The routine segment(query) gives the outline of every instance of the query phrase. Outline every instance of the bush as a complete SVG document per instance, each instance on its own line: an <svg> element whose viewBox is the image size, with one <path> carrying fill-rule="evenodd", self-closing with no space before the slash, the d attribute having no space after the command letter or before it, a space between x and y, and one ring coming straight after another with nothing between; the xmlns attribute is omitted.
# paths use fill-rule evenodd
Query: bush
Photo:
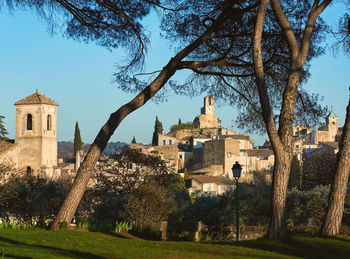
<svg viewBox="0 0 350 259"><path fill-rule="evenodd" d="M115 230L116 233L125 232L127 232L131 230L132 228L132 224L129 223L125 221L120 222L116 221L116 225Z"/></svg>
<svg viewBox="0 0 350 259"><path fill-rule="evenodd" d="M210 236L214 240L225 240L231 231L227 226L234 226L236 222L236 206L235 193L234 191L221 196L201 196L196 198L192 206L187 209L185 220L202 221L206 227L206 228L202 230L203 234ZM240 206L240 224L243 226L256 226L268 224L269 214L270 192L270 187L266 186L257 186L255 187L247 185L241 185L239 198Z"/></svg>
<svg viewBox="0 0 350 259"><path fill-rule="evenodd" d="M68 225L66 221L61 221L63 222L59 222L59 228L62 229L66 229Z"/></svg>
<svg viewBox="0 0 350 259"><path fill-rule="evenodd" d="M290 230L294 230L296 226L301 225L320 226L322 222L328 202L329 186L323 186L319 185L309 190L298 190L297 188L293 188L288 192L287 199L287 210L286 208L288 218L287 219L288 227Z"/></svg>
<svg viewBox="0 0 350 259"><path fill-rule="evenodd" d="M6 220L10 219L14 222L22 223L27 222L31 224L38 224L44 226L46 226L52 222L58 211L69 189L69 185L62 181L52 181L44 178L32 176L26 176L22 177L16 177L5 184L12 184L13 196L4 204L0 208L1 219Z"/></svg>
<svg viewBox="0 0 350 259"><path fill-rule="evenodd" d="M170 131L171 132L175 132L179 130L194 129L195 129L195 127L194 123L188 122L189 123L184 123L173 125L171 126Z"/></svg>

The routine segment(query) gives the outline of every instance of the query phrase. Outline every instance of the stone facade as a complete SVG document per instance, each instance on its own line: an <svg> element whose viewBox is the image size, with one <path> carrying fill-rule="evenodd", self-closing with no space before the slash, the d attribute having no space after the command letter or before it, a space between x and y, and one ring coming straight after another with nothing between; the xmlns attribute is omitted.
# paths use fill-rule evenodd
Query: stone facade
<svg viewBox="0 0 350 259"><path fill-rule="evenodd" d="M316 130L312 130L307 127L303 125L298 125L293 128L293 152L295 156L296 154L298 158L301 162L303 159L303 154L317 150L325 149L330 150L331 148L333 153L338 151L337 147L339 139L342 133L342 129L338 127L339 120L335 113L332 110L327 116L325 120L326 124Z"/></svg>
<svg viewBox="0 0 350 259"><path fill-rule="evenodd" d="M233 180L232 169L231 171L232 166L235 162L239 160L240 153L239 144L236 140L229 138L223 138L225 139L211 140L203 143L203 167L205 168L216 165L221 165L223 172L215 172L215 175L223 175Z"/></svg>

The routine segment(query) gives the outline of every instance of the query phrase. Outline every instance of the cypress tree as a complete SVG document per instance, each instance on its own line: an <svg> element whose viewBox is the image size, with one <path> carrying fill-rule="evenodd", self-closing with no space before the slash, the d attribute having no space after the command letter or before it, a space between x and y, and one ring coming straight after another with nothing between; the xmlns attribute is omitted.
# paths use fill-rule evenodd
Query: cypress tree
<svg viewBox="0 0 350 259"><path fill-rule="evenodd" d="M0 140L7 140L8 138L6 136L8 133L4 125L3 119L6 117L0 115Z"/></svg>
<svg viewBox="0 0 350 259"><path fill-rule="evenodd" d="M290 170L289 187L296 187L301 188L302 184L302 169L301 164L296 154L293 158L292 160Z"/></svg>
<svg viewBox="0 0 350 259"><path fill-rule="evenodd" d="M182 118L179 118L178 125L182 124L181 119Z"/></svg>
<svg viewBox="0 0 350 259"><path fill-rule="evenodd" d="M131 142L132 143L136 144L136 139L134 135Z"/></svg>
<svg viewBox="0 0 350 259"><path fill-rule="evenodd" d="M75 126L74 141L74 154L75 154L80 150L82 150L82 145L83 143L81 139L79 126L77 121Z"/></svg>
<svg viewBox="0 0 350 259"><path fill-rule="evenodd" d="M157 116L156 117L154 129L152 140L152 144L153 146L157 146L158 144L158 134L162 134L163 132L163 126L161 122L159 120Z"/></svg>

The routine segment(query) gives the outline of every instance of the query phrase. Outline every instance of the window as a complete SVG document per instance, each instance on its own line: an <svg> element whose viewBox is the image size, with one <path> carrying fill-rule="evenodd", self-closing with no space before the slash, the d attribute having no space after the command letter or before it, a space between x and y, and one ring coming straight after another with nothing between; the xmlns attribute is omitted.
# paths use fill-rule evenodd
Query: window
<svg viewBox="0 0 350 259"><path fill-rule="evenodd" d="M32 171L31 167L29 166L27 166L26 170L27 174L30 174Z"/></svg>
<svg viewBox="0 0 350 259"><path fill-rule="evenodd" d="M33 115L29 114L27 116L27 130L32 130L32 116Z"/></svg>
<svg viewBox="0 0 350 259"><path fill-rule="evenodd" d="M181 153L179 156L179 159L183 159L183 155Z"/></svg>
<svg viewBox="0 0 350 259"><path fill-rule="evenodd" d="M296 148L298 149L299 148L299 144L296 144L295 147Z"/></svg>
<svg viewBox="0 0 350 259"><path fill-rule="evenodd" d="M166 140L163 140L163 145L166 145Z"/></svg>
<svg viewBox="0 0 350 259"><path fill-rule="evenodd" d="M51 115L48 115L47 118L47 130L50 131L52 127L52 124Z"/></svg>
<svg viewBox="0 0 350 259"><path fill-rule="evenodd" d="M169 145L172 145L173 144L173 140L169 140Z"/></svg>

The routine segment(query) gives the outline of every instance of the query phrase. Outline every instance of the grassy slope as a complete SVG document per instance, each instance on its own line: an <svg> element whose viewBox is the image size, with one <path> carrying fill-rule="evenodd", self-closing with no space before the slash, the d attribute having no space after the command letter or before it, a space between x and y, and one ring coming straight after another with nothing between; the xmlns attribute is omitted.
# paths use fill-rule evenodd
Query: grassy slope
<svg viewBox="0 0 350 259"><path fill-rule="evenodd" d="M181 258L212 258L219 257L229 258L233 257L238 258L295 258L299 257L316 258L348 258L350 251L350 240L342 239L325 239L312 237L294 237L285 242L269 242L266 240L240 242L238 247L233 243L218 244L183 242L166 242L135 240L127 239L100 233L79 232L73 231L60 231L52 232L44 230L0 230L0 258L62 258L66 257L75 258Z"/></svg>

